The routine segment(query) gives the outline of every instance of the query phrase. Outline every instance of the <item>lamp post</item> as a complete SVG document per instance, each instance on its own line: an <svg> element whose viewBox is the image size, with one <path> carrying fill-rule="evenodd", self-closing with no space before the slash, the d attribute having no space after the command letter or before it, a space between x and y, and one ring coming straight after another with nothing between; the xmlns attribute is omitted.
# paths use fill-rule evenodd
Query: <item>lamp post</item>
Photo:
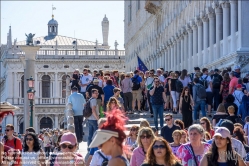
<svg viewBox="0 0 249 166"><path fill-rule="evenodd" d="M33 127L33 108L34 104L33 103L34 99L34 95L35 91L33 88L34 88L34 81L35 81L32 76L28 79L27 79L29 90L27 91L28 97L29 102L30 100L30 127Z"/></svg>

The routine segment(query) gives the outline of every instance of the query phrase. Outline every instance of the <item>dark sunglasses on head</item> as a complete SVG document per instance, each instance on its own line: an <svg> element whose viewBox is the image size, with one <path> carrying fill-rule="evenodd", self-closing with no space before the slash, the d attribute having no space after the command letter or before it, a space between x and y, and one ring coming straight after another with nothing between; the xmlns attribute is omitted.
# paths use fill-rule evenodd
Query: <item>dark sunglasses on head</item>
<svg viewBox="0 0 249 166"><path fill-rule="evenodd" d="M154 145L153 148L155 150L160 148L161 149L165 149L167 147L164 145Z"/></svg>
<svg viewBox="0 0 249 166"><path fill-rule="evenodd" d="M171 119L172 118L168 119L165 119L165 121L170 121Z"/></svg>
<svg viewBox="0 0 249 166"><path fill-rule="evenodd" d="M26 138L26 141L33 141L33 138Z"/></svg>
<svg viewBox="0 0 249 166"><path fill-rule="evenodd" d="M61 148L66 149L66 148L71 149L75 148L74 147L73 145L69 145L63 144L62 143Z"/></svg>
<svg viewBox="0 0 249 166"><path fill-rule="evenodd" d="M145 135L147 136L143 135L139 137L142 139L146 139L144 138L150 139L151 137L151 135Z"/></svg>

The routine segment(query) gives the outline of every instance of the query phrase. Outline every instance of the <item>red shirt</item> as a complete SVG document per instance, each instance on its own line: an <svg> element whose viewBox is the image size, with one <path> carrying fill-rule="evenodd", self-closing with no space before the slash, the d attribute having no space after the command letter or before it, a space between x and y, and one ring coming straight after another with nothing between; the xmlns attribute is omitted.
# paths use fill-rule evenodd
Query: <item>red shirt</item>
<svg viewBox="0 0 249 166"><path fill-rule="evenodd" d="M17 150L19 150L21 153L22 149L22 143L20 139L16 137L15 137L11 140L9 140L5 141L4 145L14 149ZM14 166L20 166L21 161L19 157L20 156L15 157L17 158L15 162ZM16 140L16 141L13 140L17 139ZM17 143L14 143L15 142Z"/></svg>
<svg viewBox="0 0 249 166"><path fill-rule="evenodd" d="M231 95L233 93L235 89L238 84L238 78L234 77L233 77L230 82L229 84L229 88L233 88L232 89Z"/></svg>

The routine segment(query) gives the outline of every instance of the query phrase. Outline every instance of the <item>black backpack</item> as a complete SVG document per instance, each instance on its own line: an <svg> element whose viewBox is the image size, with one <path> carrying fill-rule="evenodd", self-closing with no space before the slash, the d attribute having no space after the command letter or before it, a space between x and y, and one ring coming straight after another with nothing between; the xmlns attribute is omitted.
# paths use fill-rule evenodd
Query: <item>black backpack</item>
<svg viewBox="0 0 249 166"><path fill-rule="evenodd" d="M108 165L108 161L110 161L105 157L103 156L101 152L98 152L99 155L103 158L103 162L102 162L101 166L107 166Z"/></svg>
<svg viewBox="0 0 249 166"><path fill-rule="evenodd" d="M140 88L140 84L137 80L137 79L139 76L135 77L132 78L133 87L132 85L132 90L138 90Z"/></svg>
<svg viewBox="0 0 249 166"><path fill-rule="evenodd" d="M214 77L216 76L214 76L212 82L213 88L218 89L220 88L221 80L220 81L219 76Z"/></svg>
<svg viewBox="0 0 249 166"><path fill-rule="evenodd" d="M206 90L208 87L208 81L206 79L208 78L208 74L205 78L201 77L199 78L202 79L198 82L205 87Z"/></svg>
<svg viewBox="0 0 249 166"><path fill-rule="evenodd" d="M197 85L197 94L198 98L202 99L206 99L206 90L204 86L202 85Z"/></svg>
<svg viewBox="0 0 249 166"><path fill-rule="evenodd" d="M92 98L90 98L86 103L83 110L83 117L87 118L91 116L92 114L92 109L90 103L90 102Z"/></svg>
<svg viewBox="0 0 249 166"><path fill-rule="evenodd" d="M176 86L176 92L181 93L182 93L183 87L183 85L181 81L180 80L176 80L176 84L175 82Z"/></svg>

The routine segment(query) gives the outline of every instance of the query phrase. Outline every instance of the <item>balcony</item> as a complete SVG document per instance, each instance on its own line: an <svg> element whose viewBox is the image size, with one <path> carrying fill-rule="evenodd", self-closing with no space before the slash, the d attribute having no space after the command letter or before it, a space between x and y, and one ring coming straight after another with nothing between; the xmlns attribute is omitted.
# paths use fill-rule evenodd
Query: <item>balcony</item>
<svg viewBox="0 0 249 166"><path fill-rule="evenodd" d="M65 105L66 103L66 99L64 98L36 98L35 101L35 105ZM6 100L14 105L23 105L24 103L24 98L9 98Z"/></svg>

